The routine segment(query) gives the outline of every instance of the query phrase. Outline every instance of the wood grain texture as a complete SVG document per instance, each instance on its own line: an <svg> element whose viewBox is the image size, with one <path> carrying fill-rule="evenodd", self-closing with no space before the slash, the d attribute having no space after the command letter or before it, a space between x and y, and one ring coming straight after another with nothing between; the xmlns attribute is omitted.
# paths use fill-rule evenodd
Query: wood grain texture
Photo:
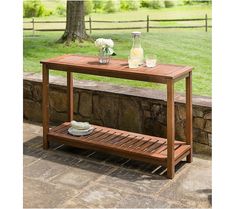
<svg viewBox="0 0 235 209"><path fill-rule="evenodd" d="M168 79L176 79L191 71L193 67L176 65L163 64L159 64L153 68L149 68L142 66L137 69L129 69L127 60L121 59L111 59L110 63L105 65L98 63L98 58L94 56L69 55L64 55L58 57L42 61L41 63L47 64L50 69L54 69L59 70L73 72L89 74L112 77L129 79L134 80L146 81L153 82L166 83Z"/></svg>
<svg viewBox="0 0 235 209"><path fill-rule="evenodd" d="M73 103L73 77L72 72L67 72L67 97L68 111L67 109L68 113L68 121L72 121L73 119L73 114L74 110Z"/></svg>
<svg viewBox="0 0 235 209"><path fill-rule="evenodd" d="M93 125L95 129L92 133L86 136L76 137L78 136L73 136L68 133L68 130L71 126L69 122L65 122L56 128L50 130L48 134L49 140L68 141L70 145L79 147L84 147L101 150L107 152L111 151L116 153L120 155L124 154L130 158L137 159L134 157L138 157L138 159L145 158L152 161L156 160L157 164L166 166L168 156L166 139L160 137L156 137L147 135L124 131L110 128ZM185 154L191 147L184 142L175 141L172 148L176 153L174 160L176 160Z"/></svg>
<svg viewBox="0 0 235 209"><path fill-rule="evenodd" d="M43 116L42 114L43 120L43 147L44 149L48 149L49 147L49 141L48 143L47 135L49 131L49 99L48 95L49 85L49 71L46 65L45 64L42 66L43 76L43 82L42 95L43 93L42 102L42 110Z"/></svg>
<svg viewBox="0 0 235 209"><path fill-rule="evenodd" d="M191 146L190 153L187 157L187 162L191 163L192 161L192 151L193 147L192 126L192 72L190 72L188 77L186 79L186 143Z"/></svg>
<svg viewBox="0 0 235 209"><path fill-rule="evenodd" d="M168 178L173 178L175 174L174 153L174 149L175 131L175 120L174 101L174 83L172 80L168 80L167 85L167 157L168 155L167 162L167 174Z"/></svg>

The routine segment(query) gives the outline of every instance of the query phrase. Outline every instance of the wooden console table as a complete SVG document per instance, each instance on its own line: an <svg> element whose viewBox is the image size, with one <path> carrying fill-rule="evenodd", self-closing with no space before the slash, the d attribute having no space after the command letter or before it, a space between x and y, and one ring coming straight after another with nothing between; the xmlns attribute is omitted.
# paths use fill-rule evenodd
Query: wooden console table
<svg viewBox="0 0 235 209"><path fill-rule="evenodd" d="M186 157L187 162L192 162L192 67L173 65L160 64L153 68L141 67L137 69L129 69L126 60L116 59L112 59L108 65L99 64L97 57L74 55L64 55L58 57L41 61L43 70L43 145L44 149L49 149L49 141L54 140L58 141L62 143L77 147L104 151L109 153L164 166L167 168L167 174L168 178L173 178L175 173L175 165ZM70 126L70 121L73 120L73 79L72 74L73 72L128 79L152 82L162 83L167 85L167 139L158 137L140 134L104 127L94 125L95 129L90 135L79 137L69 135L67 130ZM49 129L49 98L48 94L49 86L49 69L63 71L67 72L68 121L54 128ZM174 96L174 82L185 78L186 82L186 142L175 141L175 119Z"/></svg>

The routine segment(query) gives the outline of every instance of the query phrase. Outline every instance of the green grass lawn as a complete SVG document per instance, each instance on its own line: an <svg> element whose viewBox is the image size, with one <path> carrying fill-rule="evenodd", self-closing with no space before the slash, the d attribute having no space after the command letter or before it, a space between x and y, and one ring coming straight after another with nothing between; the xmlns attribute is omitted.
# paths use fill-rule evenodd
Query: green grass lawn
<svg viewBox="0 0 235 209"><path fill-rule="evenodd" d="M211 31L207 32L202 29L150 29L150 33L146 33L146 29L142 30L142 44L145 54L150 53L156 54L159 62L164 63L169 63L185 65L189 65L194 67L193 76L193 94L211 96ZM37 72L41 72L40 60L59 55L68 53L92 55L97 55L98 51L93 42L85 42L82 44L73 44L69 47L63 44L58 44L54 42L62 35L62 32L36 32L36 36L32 37L32 31L24 32L24 71ZM93 13L89 15L94 20L129 20L146 19L147 14L152 19L193 18L201 18L208 14L208 17L211 17L211 6L203 5L195 5L191 6L181 6L170 8L157 9L159 10L142 8L136 11L130 11L113 13L109 14ZM103 37L112 38L115 43L115 50L119 58L127 58L132 44L131 31L127 30L125 31L92 31L92 37L94 40L99 37ZM126 80L80 74L75 76L75 78L103 81L120 84L143 87L163 89L166 86L157 84ZM114 27L145 26L147 23L129 23L115 24L93 23L92 27ZM35 28L64 28L65 24L36 24ZM177 25L183 24L196 25L200 25L205 24L202 22L187 22L189 23L178 22L170 23L164 22L160 25ZM36 18L36 20L65 20L65 17L48 16L50 17L44 17ZM184 91L184 81L176 83L176 91ZM54 1L48 1L50 8L55 7L55 2L62 2L59 0ZM65 75L61 72L54 71L53 74L58 75ZM161 24L159 23L153 22L149 25L156 26ZM30 24L24 24L24 27L30 27ZM32 19L24 18L24 21Z"/></svg>
<svg viewBox="0 0 235 209"><path fill-rule="evenodd" d="M211 95L211 32L207 32L207 33L200 29L196 30L184 29L182 30L159 30L154 32L146 33L146 32L142 34L142 46L144 49L145 54L150 53L156 54L159 62L194 66L193 77L193 94L200 95ZM93 42L85 42L81 45L73 44L69 47L63 44L59 44L55 42L63 33L57 32L44 32L39 33L34 37L31 36L31 32L26 32L24 35L24 71L37 72L41 72L41 67L39 61L42 59L53 57L59 55L68 53L92 55L97 55L98 50L95 47ZM130 32L115 33L108 32L102 33L92 34L92 38L95 39L99 37L110 38L114 39L115 46L114 48L117 54L116 57L125 58L128 56L132 43ZM166 87L158 84L118 79L80 74L75 76L75 78L102 81L133 86L163 89ZM178 82L176 85L176 91L184 91L184 82ZM54 71L53 75L64 75L63 72Z"/></svg>

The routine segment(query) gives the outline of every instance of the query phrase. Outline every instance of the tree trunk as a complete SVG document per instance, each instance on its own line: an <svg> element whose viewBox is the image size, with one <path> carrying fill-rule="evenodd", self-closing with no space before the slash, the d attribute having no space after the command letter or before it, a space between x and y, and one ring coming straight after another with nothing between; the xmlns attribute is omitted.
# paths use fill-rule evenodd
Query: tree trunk
<svg viewBox="0 0 235 209"><path fill-rule="evenodd" d="M60 39L58 41L63 43L64 42L68 43L68 44L72 41L74 41L79 40L81 43L82 41L83 40L88 38L88 37L87 33L86 35L85 22L84 5L84 1L73 1L67 0L66 22L66 28L64 33Z"/></svg>

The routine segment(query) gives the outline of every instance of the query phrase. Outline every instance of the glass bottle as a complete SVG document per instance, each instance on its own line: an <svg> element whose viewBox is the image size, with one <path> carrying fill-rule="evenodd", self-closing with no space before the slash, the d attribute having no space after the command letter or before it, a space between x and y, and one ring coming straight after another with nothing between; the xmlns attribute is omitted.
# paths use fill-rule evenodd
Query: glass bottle
<svg viewBox="0 0 235 209"><path fill-rule="evenodd" d="M143 48L141 46L141 42L140 38L141 32L132 32L133 42L132 49L131 47L130 54L130 58L132 58L132 57L136 59L137 57L139 61L139 65L145 64L144 63L144 55Z"/></svg>

